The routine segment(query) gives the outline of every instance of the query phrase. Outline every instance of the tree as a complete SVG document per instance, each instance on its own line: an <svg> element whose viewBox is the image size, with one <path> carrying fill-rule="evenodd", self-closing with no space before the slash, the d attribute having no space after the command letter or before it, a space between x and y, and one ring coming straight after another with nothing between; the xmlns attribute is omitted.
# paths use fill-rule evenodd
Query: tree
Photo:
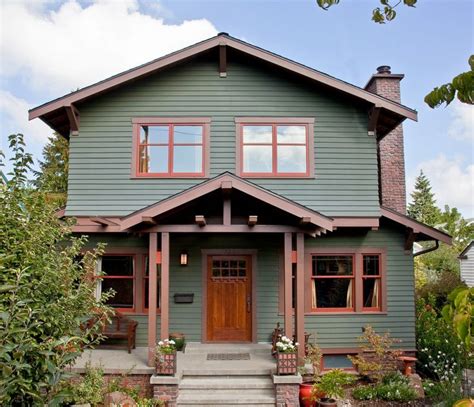
<svg viewBox="0 0 474 407"><path fill-rule="evenodd" d="M89 328L83 323L93 316L103 323L108 317L111 310L105 304L110 292L96 300L95 291L97 280L95 268L97 256L101 254L102 248L83 254L81 250L86 239L71 237L71 222L63 222L55 216L53 205L47 201L45 191L36 191L29 187L27 175L32 163L32 156L26 152L22 134L9 137L12 154L13 169L8 182L0 187L0 389L0 405L19 406L43 405L51 402L58 385L64 376L64 368L78 357L84 347L91 346L100 336L101 322ZM61 397L60 391L55 400Z"/></svg>
<svg viewBox="0 0 474 407"><path fill-rule="evenodd" d="M471 70L458 75L450 82L435 88L430 93L425 96L424 100L432 109L440 106L444 103L448 105L453 101L455 97L461 102L467 104L474 104L474 55L471 55L468 60ZM384 24L393 20L397 15L396 8L402 4L409 7L415 7L417 0L398 0L395 4L390 0L379 0L381 7L377 7L372 10L372 19L375 23ZM339 4L340 0L316 0L319 7L326 10L335 5Z"/></svg>
<svg viewBox="0 0 474 407"><path fill-rule="evenodd" d="M33 171L36 177L34 184L37 188L47 193L47 198L52 202L59 207L64 206L66 202L67 187L68 179L69 155L69 144L67 140L58 133L54 133L49 139L48 143L43 147L43 161L39 161L40 167L40 171Z"/></svg>
<svg viewBox="0 0 474 407"><path fill-rule="evenodd" d="M444 210L440 215L436 227L444 231L453 237L453 245L457 253L460 253L465 247L469 243L474 239L474 221L464 219L461 213L455 208L451 208L446 204Z"/></svg>
<svg viewBox="0 0 474 407"><path fill-rule="evenodd" d="M416 179L415 187L411 195L413 202L409 203L407 212L409 216L420 222L433 226L439 222L440 211L436 204L433 193L431 190L430 182L421 169L419 176Z"/></svg>

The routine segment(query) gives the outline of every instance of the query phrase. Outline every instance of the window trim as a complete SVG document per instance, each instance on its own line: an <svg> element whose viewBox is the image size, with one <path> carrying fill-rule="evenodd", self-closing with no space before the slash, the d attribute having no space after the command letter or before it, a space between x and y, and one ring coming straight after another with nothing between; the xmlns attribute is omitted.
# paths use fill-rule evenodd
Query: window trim
<svg viewBox="0 0 474 407"><path fill-rule="evenodd" d="M247 178L314 178L314 125L315 119L308 117L235 117L236 129L236 171L237 175ZM285 125L296 125L305 126L306 130L306 162L307 164L306 173L279 173L276 169L276 158L275 151L278 145L275 134L277 126L282 126ZM247 173L243 171L243 127L246 125L253 125L272 126L272 173Z"/></svg>
<svg viewBox="0 0 474 407"><path fill-rule="evenodd" d="M209 139L211 118L207 117L137 117L132 119L133 138L132 145L131 174L131 178L145 179L150 178L205 178L209 177L209 168L210 146ZM201 125L203 128L202 151L202 171L198 173L178 173L172 172L172 155L169 156L169 164L168 169L171 170L166 173L141 173L139 170L139 161L140 131L140 127L145 125L151 126L156 125L166 125L170 126L179 125ZM172 138L168 144L170 149L174 146Z"/></svg>
<svg viewBox="0 0 474 407"><path fill-rule="evenodd" d="M382 268L383 270L382 263L382 253L377 253L363 252L362 255L362 271L361 275L362 281L362 310L365 312L380 312L382 309L383 298L382 295L382 285L383 277ZM380 291L378 300L379 304L377 307L365 307L363 303L364 292L363 283L366 279L380 280ZM363 273L364 263L363 265L364 256L379 256L379 264L378 262L379 268L377 275L366 275Z"/></svg>
<svg viewBox="0 0 474 407"><path fill-rule="evenodd" d="M343 312L347 312L351 313L355 311L356 307L356 284L357 274L356 270L357 264L356 253L318 253L316 254L311 254L310 287L312 291L314 280L321 279L348 279L353 281L352 291L353 301L352 299L353 305L351 308L347 307L337 307L313 308L312 303L312 298L310 298L311 302L311 312L319 313L324 312L339 313ZM314 256L343 256L352 258L352 275L343 275L339 276L335 275L321 276L314 276L312 273L312 262Z"/></svg>

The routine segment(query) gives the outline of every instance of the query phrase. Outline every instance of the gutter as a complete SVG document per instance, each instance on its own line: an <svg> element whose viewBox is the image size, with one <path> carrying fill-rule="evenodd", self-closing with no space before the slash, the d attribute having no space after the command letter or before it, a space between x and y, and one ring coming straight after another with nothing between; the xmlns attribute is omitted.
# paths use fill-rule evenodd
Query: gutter
<svg viewBox="0 0 474 407"><path fill-rule="evenodd" d="M437 240L435 240L435 245L426 249L420 251L414 254L413 257L416 257L423 254L426 254L433 251L437 250L439 247L439 241Z"/></svg>

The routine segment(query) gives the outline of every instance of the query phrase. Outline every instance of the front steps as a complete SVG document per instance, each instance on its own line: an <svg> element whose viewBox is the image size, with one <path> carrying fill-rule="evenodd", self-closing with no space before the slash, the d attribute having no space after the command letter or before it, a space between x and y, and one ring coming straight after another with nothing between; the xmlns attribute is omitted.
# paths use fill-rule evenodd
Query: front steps
<svg viewBox="0 0 474 407"><path fill-rule="evenodd" d="M275 406L276 401L275 396L274 384L269 373L265 371L255 372L246 375L241 372L223 375L222 370L213 374L210 371L203 374L189 372L187 375L184 371L183 376L179 385L179 394L177 402L178 407L185 406L191 406L195 407L206 406L223 406L227 407L234 406Z"/></svg>

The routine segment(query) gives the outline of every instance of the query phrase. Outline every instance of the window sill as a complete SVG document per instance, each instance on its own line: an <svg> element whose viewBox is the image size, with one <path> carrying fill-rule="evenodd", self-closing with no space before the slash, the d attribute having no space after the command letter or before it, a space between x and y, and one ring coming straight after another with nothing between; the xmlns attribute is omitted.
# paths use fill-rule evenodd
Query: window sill
<svg viewBox="0 0 474 407"><path fill-rule="evenodd" d="M139 179L143 180L152 179L209 179L209 176L205 175L187 176L188 175L178 176L171 175L161 176L152 175L150 176L130 176L129 180L130 179L135 179L133 180Z"/></svg>
<svg viewBox="0 0 474 407"><path fill-rule="evenodd" d="M353 315L386 315L389 314L385 311L361 311L357 312L353 311L343 311L339 312L329 311L323 311L319 312L305 312L305 316L324 316Z"/></svg>
<svg viewBox="0 0 474 407"><path fill-rule="evenodd" d="M294 175L283 175L285 174L279 175L258 175L240 174L236 174L240 177L246 179L299 179L315 179L317 178L313 175L300 175L302 176Z"/></svg>

